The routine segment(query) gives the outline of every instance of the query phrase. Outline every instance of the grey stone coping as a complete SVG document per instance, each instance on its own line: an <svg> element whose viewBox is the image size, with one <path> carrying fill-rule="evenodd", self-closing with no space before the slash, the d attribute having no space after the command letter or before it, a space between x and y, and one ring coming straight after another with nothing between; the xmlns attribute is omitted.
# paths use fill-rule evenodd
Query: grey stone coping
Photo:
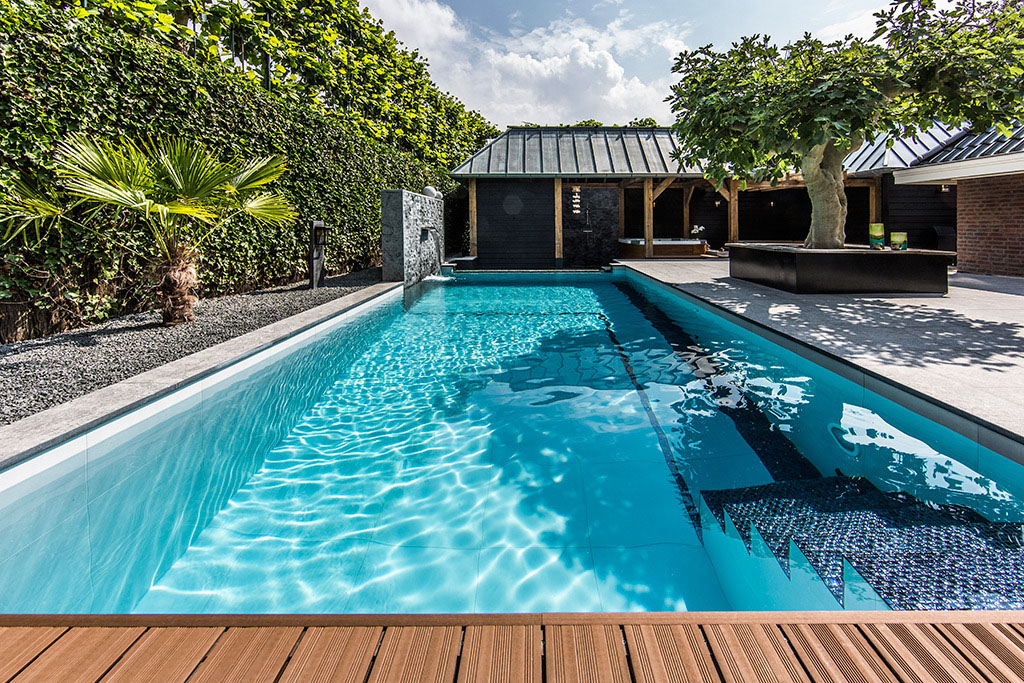
<svg viewBox="0 0 1024 683"><path fill-rule="evenodd" d="M666 263L615 262L613 267L629 270L638 276L730 321L863 387L959 434L980 445L1024 465L1024 435L1021 431L988 420L966 409L952 405L926 390L910 386L864 364L855 359L842 357L805 339L795 337L771 325L770 321L755 319L693 291L688 291L686 283L671 283L656 272L644 272L644 265L662 266ZM934 392L949 397L948 386L935 386ZM957 386L960 394L972 394L972 388L961 384ZM926 385L935 379L927 376L918 378L918 383ZM734 291L730 294L735 302L738 293ZM786 295L811 297L824 295Z"/></svg>
<svg viewBox="0 0 1024 683"><path fill-rule="evenodd" d="M177 360L32 415L0 428L0 471L177 389L200 379L372 299L400 287L402 283L378 283Z"/></svg>

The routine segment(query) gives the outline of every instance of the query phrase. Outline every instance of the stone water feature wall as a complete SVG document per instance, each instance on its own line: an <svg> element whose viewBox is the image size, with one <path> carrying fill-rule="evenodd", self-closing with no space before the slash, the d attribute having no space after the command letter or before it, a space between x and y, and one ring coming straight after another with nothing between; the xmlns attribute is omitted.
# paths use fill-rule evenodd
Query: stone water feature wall
<svg viewBox="0 0 1024 683"><path fill-rule="evenodd" d="M381 209L382 220L381 227L383 280L388 281L401 281L407 286L414 285L429 275L438 274L444 251L443 200L404 190L383 190L382 194Z"/></svg>

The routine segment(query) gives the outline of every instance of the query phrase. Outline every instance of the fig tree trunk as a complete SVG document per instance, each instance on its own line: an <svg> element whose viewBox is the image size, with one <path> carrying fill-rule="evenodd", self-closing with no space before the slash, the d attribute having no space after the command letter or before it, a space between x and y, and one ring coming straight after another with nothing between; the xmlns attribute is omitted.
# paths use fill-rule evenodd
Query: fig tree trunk
<svg viewBox="0 0 1024 683"><path fill-rule="evenodd" d="M169 326L190 322L194 320L193 306L197 300L195 293L198 282L194 252L184 251L172 255L172 258L158 265L157 269L158 291L158 304L162 312L163 324Z"/></svg>
<svg viewBox="0 0 1024 683"><path fill-rule="evenodd" d="M851 150L837 147L831 140L824 144L814 146L802 156L801 169L812 206L812 218L809 233L804 243L806 248L823 249L843 248L845 241L845 225L848 205L845 191L843 173L843 160Z"/></svg>

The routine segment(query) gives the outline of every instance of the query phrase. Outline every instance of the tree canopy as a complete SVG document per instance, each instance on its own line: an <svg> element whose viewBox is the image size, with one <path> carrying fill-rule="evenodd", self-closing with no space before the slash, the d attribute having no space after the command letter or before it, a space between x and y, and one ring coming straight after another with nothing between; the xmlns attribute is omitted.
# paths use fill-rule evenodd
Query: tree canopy
<svg viewBox="0 0 1024 683"><path fill-rule="evenodd" d="M354 0L74 0L72 9L82 18L91 17L184 52L199 61L219 61L225 68L236 69L285 96L320 101L329 111L353 119L366 134L381 140L398 143L429 163L450 166L475 152L485 140L498 133L478 112L467 109L457 98L439 89L428 73L428 62L414 50L409 50ZM67 0L47 0L53 5L66 6Z"/></svg>
<svg viewBox="0 0 1024 683"><path fill-rule="evenodd" d="M870 40L850 36L828 43L807 34L779 49L766 35L744 37L722 52L710 45L680 53L672 69L680 77L669 99L677 119L673 127L681 142L680 162L701 165L708 177L718 182L731 177L772 181L800 168L812 201L812 223L806 246L842 247L846 210L841 164L847 154L880 135L912 135L937 120L954 126L968 122L978 127L1002 126L1024 114L1024 12L1016 0L956 0L938 5L932 0L898 0L877 14L877 31Z"/></svg>

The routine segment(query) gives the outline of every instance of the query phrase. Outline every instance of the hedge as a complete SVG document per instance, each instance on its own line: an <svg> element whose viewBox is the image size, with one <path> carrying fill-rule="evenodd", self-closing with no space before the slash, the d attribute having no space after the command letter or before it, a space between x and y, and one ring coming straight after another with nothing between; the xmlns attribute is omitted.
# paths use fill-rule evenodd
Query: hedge
<svg viewBox="0 0 1024 683"><path fill-rule="evenodd" d="M276 154L287 156L289 170L276 186L295 204L302 219L290 228L270 229L243 222L232 223L202 247L200 273L203 296L239 292L300 279L304 275L308 221L319 218L334 227L327 251L329 271L342 272L379 262L380 190L387 188L418 189L429 183L446 192L455 186L442 169L429 167L406 152L364 136L342 118L328 113L316 102L294 102L270 94L244 76L214 64L201 65L179 53L88 19L77 19L51 8L0 3L0 189L5 189L19 171L47 175L53 145L72 130L112 138L172 135L193 137L220 151L224 156ZM98 321L109 315L139 309L146 300L145 258L125 248L132 232L112 214L97 234L65 223L61 235L53 231L42 245L6 244L0 269L0 341Z"/></svg>

